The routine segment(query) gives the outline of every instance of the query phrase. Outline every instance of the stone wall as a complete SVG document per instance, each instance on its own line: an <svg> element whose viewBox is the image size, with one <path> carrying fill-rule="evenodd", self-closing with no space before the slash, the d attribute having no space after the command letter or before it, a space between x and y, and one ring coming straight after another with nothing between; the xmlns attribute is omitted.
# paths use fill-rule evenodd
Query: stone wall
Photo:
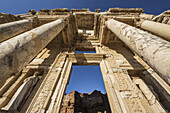
<svg viewBox="0 0 170 113"><path fill-rule="evenodd" d="M81 113L79 112L84 113L111 113L109 103L107 98L107 94L103 94L99 91L96 91L96 90L91 93L85 94L87 93L80 93L76 91L73 91L68 94L65 95L63 100L62 105L60 112L61 113Z"/></svg>

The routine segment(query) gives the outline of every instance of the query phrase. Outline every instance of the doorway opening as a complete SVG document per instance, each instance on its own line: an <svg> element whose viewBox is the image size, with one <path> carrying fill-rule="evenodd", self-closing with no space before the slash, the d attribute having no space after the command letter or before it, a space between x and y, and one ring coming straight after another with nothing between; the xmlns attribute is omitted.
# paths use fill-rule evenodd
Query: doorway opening
<svg viewBox="0 0 170 113"><path fill-rule="evenodd" d="M95 66L90 65L86 66L81 66L73 65L72 67L72 71L69 84L67 86L66 93L70 93L71 91L75 91L74 90L79 92L80 93L90 93L94 91L95 90L101 91L101 93L105 94L106 92L102 76L99 65L93 65Z"/></svg>
<svg viewBox="0 0 170 113"><path fill-rule="evenodd" d="M75 54L76 53L96 53L96 52L95 48L76 48Z"/></svg>
<svg viewBox="0 0 170 113"><path fill-rule="evenodd" d="M103 112L109 113L111 112L107 96L105 87L99 65L93 65L81 66L73 65L72 67L72 71L70 79L66 89L62 104L60 111L60 113L64 113L68 112L73 113L77 112L88 113L93 113L100 112L105 113Z"/></svg>
<svg viewBox="0 0 170 113"><path fill-rule="evenodd" d="M94 51L75 51L75 53L97 53Z"/></svg>

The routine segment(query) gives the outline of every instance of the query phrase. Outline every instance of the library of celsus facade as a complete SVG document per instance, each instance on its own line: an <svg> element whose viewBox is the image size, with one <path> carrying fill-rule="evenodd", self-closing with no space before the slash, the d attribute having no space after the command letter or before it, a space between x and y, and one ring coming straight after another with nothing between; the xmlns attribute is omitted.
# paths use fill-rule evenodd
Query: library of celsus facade
<svg viewBox="0 0 170 113"><path fill-rule="evenodd" d="M170 9L158 15L145 14L142 8L132 8L128 9L122 8L111 8L107 11L101 13L99 8L93 12L88 9L72 9L70 10L65 8L61 9L43 9L39 11L31 10L27 14L17 15L12 15L0 13L0 113L59 113L67 85L69 81L72 68L73 65L99 65L101 70L105 86L110 107L112 113L163 113L170 112L170 27ZM76 51L95 51L95 53L76 53Z"/></svg>

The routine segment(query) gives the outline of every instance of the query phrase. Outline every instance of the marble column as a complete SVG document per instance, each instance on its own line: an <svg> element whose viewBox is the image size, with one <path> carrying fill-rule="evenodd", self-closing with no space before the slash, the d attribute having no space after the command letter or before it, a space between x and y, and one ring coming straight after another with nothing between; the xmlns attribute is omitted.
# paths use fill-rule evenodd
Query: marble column
<svg viewBox="0 0 170 113"><path fill-rule="evenodd" d="M165 39L170 41L170 25L156 22L146 20L142 22L141 27L143 29L151 32L164 38L165 38Z"/></svg>
<svg viewBox="0 0 170 113"><path fill-rule="evenodd" d="M58 19L58 20L48 23L29 31L19 35L1 43L0 44L0 86L1 87L10 76L22 70L40 51L62 30L65 26L65 21L62 19Z"/></svg>
<svg viewBox="0 0 170 113"><path fill-rule="evenodd" d="M19 20L21 21L9 22L11 23L0 24L0 35L1 33L0 38L0 42L4 41L17 35L24 32L29 30L32 29L32 20Z"/></svg>
<svg viewBox="0 0 170 113"><path fill-rule="evenodd" d="M159 37L151 34L147 32L136 28L118 21L112 19L107 21L106 20L106 25L108 28L109 29L119 37L119 39L123 41L128 47L139 55L145 61L156 71L157 71L162 78L168 83L170 84L170 42L166 41Z"/></svg>

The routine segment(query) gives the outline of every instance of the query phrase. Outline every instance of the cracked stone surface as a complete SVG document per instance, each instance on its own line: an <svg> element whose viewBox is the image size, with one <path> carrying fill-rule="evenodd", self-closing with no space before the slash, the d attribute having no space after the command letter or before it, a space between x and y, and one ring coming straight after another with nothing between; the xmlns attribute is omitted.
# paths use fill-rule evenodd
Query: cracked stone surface
<svg viewBox="0 0 170 113"><path fill-rule="evenodd" d="M156 70L167 83L170 84L170 42L167 41L162 39L159 37L151 34L147 32L131 26L115 20L112 19L106 22L107 27L119 37L128 47L134 51L142 58L152 67Z"/></svg>

